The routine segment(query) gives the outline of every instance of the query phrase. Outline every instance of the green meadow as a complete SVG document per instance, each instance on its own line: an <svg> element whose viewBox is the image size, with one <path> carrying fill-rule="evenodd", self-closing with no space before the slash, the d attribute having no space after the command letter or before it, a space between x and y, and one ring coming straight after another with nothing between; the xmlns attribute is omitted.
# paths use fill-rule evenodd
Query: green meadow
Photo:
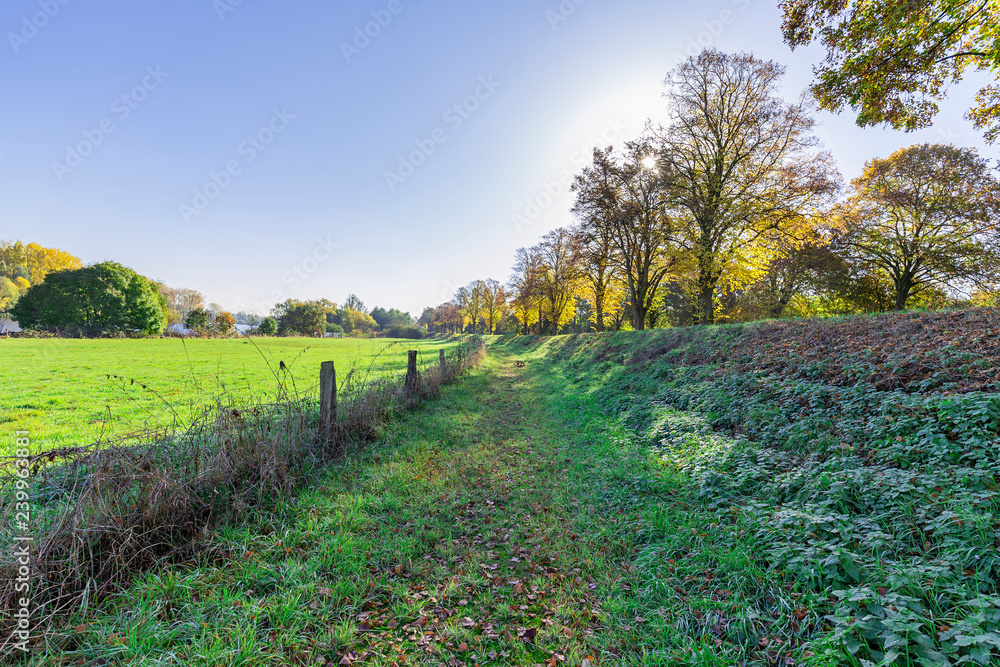
<svg viewBox="0 0 1000 667"><path fill-rule="evenodd" d="M217 400L270 400L283 391L292 396L315 396L318 392L320 362L334 360L342 384L350 371L370 378L405 372L408 349L418 349L420 366L436 362L439 349L450 349L456 343L430 340L406 341L351 339L275 338L235 339L187 339L167 338L140 340L0 339L0 428L6 433L0 447L0 456L11 449L15 431L28 431L34 447L41 450L90 444L98 440L140 435L158 429L187 426Z"/></svg>

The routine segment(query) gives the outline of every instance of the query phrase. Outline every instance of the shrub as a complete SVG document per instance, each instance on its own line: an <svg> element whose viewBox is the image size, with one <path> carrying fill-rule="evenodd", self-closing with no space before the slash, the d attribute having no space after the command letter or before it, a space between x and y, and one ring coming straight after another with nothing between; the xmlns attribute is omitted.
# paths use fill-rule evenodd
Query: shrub
<svg viewBox="0 0 1000 667"><path fill-rule="evenodd" d="M265 317L260 323L257 328L257 332L261 335L266 336L272 336L276 334L278 329L277 321L271 317Z"/></svg>
<svg viewBox="0 0 1000 667"><path fill-rule="evenodd" d="M344 334L344 328L337 324L331 323L326 324L326 333L337 333Z"/></svg>
<svg viewBox="0 0 1000 667"><path fill-rule="evenodd" d="M209 311L199 308L189 312L185 320L185 327L197 331L206 331L211 328L213 321L213 317Z"/></svg>
<svg viewBox="0 0 1000 667"><path fill-rule="evenodd" d="M105 262L82 268L56 272L49 275L45 282L29 287L11 310L11 315L23 328L77 328L86 330L136 332L155 334L162 332L167 323L167 302L151 282L131 269L113 262Z"/></svg>
<svg viewBox="0 0 1000 667"><path fill-rule="evenodd" d="M222 312L214 318L212 325L215 332L223 335L227 335L232 333L236 325L236 321L232 314L228 312Z"/></svg>
<svg viewBox="0 0 1000 667"><path fill-rule="evenodd" d="M278 333L283 336L297 334L307 336L312 336L324 330L326 325L326 313L320 305L311 302L294 305L284 313L278 325Z"/></svg>
<svg viewBox="0 0 1000 667"><path fill-rule="evenodd" d="M390 338L413 339L421 339L425 336L423 329L414 325L404 325L399 324L391 326L384 331L384 336Z"/></svg>

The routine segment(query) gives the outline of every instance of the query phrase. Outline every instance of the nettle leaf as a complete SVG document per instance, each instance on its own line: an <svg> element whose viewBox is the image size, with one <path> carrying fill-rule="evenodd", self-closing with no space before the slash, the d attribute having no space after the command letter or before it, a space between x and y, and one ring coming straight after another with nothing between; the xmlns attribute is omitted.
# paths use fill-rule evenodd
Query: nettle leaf
<svg viewBox="0 0 1000 667"><path fill-rule="evenodd" d="M981 646L977 646L970 651L970 657L977 663L983 665L989 665L991 661L991 650L987 647Z"/></svg>
<svg viewBox="0 0 1000 667"><path fill-rule="evenodd" d="M989 632L990 633L985 633L975 637L974 641L979 644L988 644L997 648L1000 648L1000 637L997 633Z"/></svg>

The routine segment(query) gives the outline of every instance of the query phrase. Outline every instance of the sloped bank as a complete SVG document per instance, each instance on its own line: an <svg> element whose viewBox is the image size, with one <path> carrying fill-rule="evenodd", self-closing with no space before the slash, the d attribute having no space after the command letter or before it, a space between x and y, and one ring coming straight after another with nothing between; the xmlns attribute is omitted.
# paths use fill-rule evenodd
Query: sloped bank
<svg viewBox="0 0 1000 667"><path fill-rule="evenodd" d="M494 343L509 351L546 349L546 358L578 392L590 394L643 441L668 473L682 473L690 494L670 510L693 504L715 516L695 550L662 537L650 537L655 561L640 562L651 607L668 608L680 595L697 614L681 622L708 647L740 646L749 660L789 659L786 664L990 664L1000 658L1000 558L996 552L1000 536L1000 316L995 309L907 314L549 338L511 337Z"/></svg>

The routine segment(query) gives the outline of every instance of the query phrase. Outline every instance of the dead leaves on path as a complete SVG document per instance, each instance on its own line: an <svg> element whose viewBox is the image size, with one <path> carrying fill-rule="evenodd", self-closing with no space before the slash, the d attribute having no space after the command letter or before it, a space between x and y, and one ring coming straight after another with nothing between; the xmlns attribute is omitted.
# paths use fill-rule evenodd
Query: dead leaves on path
<svg viewBox="0 0 1000 667"><path fill-rule="evenodd" d="M391 592L373 587L364 605L365 610L357 615L356 645L342 655L339 665L359 664L376 655L400 665L421 662L432 656L448 665L503 663L511 665L513 645L522 643L539 665L564 663L571 643L584 644L600 629L603 619L585 579L551 566L536 565L528 558L523 567L548 578L552 587L542 587L527 580L506 578L488 568L487 585L462 587L459 598L453 591L462 581L457 573L447 580L437 582L422 578L409 582L406 600L388 600ZM425 603L419 614L410 619L398 617L400 608L407 608L407 603ZM500 562L491 564L500 570ZM549 656L543 663L541 654Z"/></svg>
<svg viewBox="0 0 1000 667"><path fill-rule="evenodd" d="M401 561L372 565L368 593L363 600L344 600L345 607L353 607L354 640L342 648L337 665L377 664L384 665L437 664L452 666L524 664L554 666L572 661L594 666L594 636L605 623L597 595L599 586L591 574L592 558L606 555L607 549L571 531L576 506L553 493L552 480L565 474L565 460L551 445L524 434L528 426L518 393L504 376L487 399L489 414L481 419L470 451L439 452L431 462L434 472L418 471L424 494L413 496L393 533L407 541L418 540L418 552ZM427 483L441 485L427 495Z"/></svg>

